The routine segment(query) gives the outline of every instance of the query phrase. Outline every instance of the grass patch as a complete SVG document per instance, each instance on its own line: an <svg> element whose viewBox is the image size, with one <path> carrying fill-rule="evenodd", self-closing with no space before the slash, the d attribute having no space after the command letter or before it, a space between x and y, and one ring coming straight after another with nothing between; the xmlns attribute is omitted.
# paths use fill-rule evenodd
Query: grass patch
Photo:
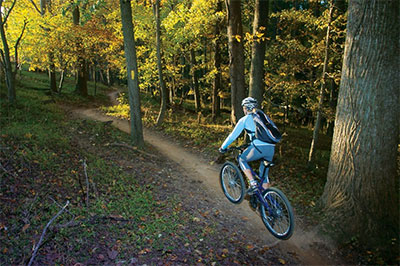
<svg viewBox="0 0 400 266"><path fill-rule="evenodd" d="M128 260L132 254L144 253L156 247L164 246L162 238L168 239L182 222L190 220L190 214L173 210L178 206L178 200L171 198L167 201L159 199L153 191L154 185L144 185L144 181L151 179L154 174L146 172L153 162L143 163L144 158L133 152L125 152L122 158L138 168L121 166L118 148L108 146L115 141L129 143L129 136L107 125L90 121L72 120L65 115L56 102L50 100L55 96L48 95L46 91L20 87L18 89L16 106L9 106L5 101L1 101L0 116L0 161L2 168L0 172L0 244L0 265L26 264L30 257L33 245L37 242L44 227L66 201L71 201L67 211L55 221L53 226L46 236L46 240L35 261L40 264L51 262L56 264L97 263L110 261L110 257L115 259ZM90 185L89 206L86 205L86 176L83 165L84 160L87 165L87 174ZM29 77L25 77L41 87L36 75ZM77 99L70 95L78 105L86 104Z"/></svg>

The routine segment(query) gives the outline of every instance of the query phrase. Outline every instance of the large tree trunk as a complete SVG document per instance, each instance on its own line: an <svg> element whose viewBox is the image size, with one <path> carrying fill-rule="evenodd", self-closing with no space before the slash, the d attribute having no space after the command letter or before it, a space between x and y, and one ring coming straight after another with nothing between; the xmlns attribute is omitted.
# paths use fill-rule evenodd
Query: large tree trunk
<svg viewBox="0 0 400 266"><path fill-rule="evenodd" d="M87 80L88 80L87 63L85 59L83 57L84 52L85 52L83 47L79 40L76 41L77 48L79 55L77 62L77 80L75 88L75 91L79 94L86 97L88 95ZM80 11L78 6L76 6L73 11L73 22L75 25L79 25L80 21Z"/></svg>
<svg viewBox="0 0 400 266"><path fill-rule="evenodd" d="M219 94L221 90L221 83L222 79L221 74L221 60L222 62L221 53L221 39L220 35L221 29L221 21L217 20L219 21L216 21L215 30L215 35L214 58L214 68L216 72L213 82L212 105L212 117L213 121L220 115ZM221 12L222 10L222 3L220 0L217 4L217 12Z"/></svg>
<svg viewBox="0 0 400 266"><path fill-rule="evenodd" d="M196 64L197 64L195 56L195 52L193 48L192 48L190 52L191 62L192 82L192 88L194 92L195 105L195 109L196 113L197 113L201 112L201 108L200 95L198 80L198 72L196 69Z"/></svg>
<svg viewBox="0 0 400 266"><path fill-rule="evenodd" d="M132 22L132 14L131 1L124 0L120 0L120 5L122 25L124 41L124 47L127 66L128 89L130 108L130 121L131 127L132 145L139 147L143 147L144 143L142 123L141 116L141 109L139 87L137 61L135 44L133 23Z"/></svg>
<svg viewBox="0 0 400 266"><path fill-rule="evenodd" d="M349 238L355 236L360 237L361 244L368 248L380 244L382 239L390 244L390 239L394 238L398 239L399 231L398 179L397 166L399 135L399 80L398 76L399 62L399 33L398 20L399 1L395 0L373 0L369 1L359 0L349 1L347 33L344 58L331 155L326 185L322 198L329 221L333 223L341 236Z"/></svg>
<svg viewBox="0 0 400 266"><path fill-rule="evenodd" d="M161 44L161 39L160 34L161 36L160 21L160 16L159 12L160 6L160 0L155 0L154 6L153 7L156 23L156 43L157 63L158 73L160 85L161 93L161 104L159 113L156 124L158 127L163 122L166 110L167 104L167 100L168 94L166 86L164 80L162 69L162 65Z"/></svg>
<svg viewBox="0 0 400 266"><path fill-rule="evenodd" d="M245 96L244 64L243 32L242 28L241 13L241 0L225 0L228 18L228 30L230 69L231 93L231 103L232 107L231 118L233 124L236 124L239 119L244 115L243 110L241 106L241 101Z"/></svg>
<svg viewBox="0 0 400 266"><path fill-rule="evenodd" d="M269 0L256 0L255 3L254 19L253 24L253 32L252 53L250 73L249 92L249 96L254 97L259 103L262 107L264 88L264 64L266 45L266 31L268 22L269 10Z"/></svg>
<svg viewBox="0 0 400 266"><path fill-rule="evenodd" d="M320 91L318 107L317 114L314 127L313 136L309 153L308 163L310 164L313 163L318 142L319 138L319 131L321 126L322 112L323 105L324 101L325 90L327 78L326 79L327 73L327 68L329 56L330 32L332 18L332 14L334 6L334 4L332 3L329 10L328 23L325 42L325 52L323 66Z"/></svg>

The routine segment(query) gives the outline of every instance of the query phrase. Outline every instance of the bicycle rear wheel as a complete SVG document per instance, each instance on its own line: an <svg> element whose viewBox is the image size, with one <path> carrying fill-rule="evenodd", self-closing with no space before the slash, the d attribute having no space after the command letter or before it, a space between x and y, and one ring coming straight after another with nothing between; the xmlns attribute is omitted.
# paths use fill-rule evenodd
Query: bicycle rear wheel
<svg viewBox="0 0 400 266"><path fill-rule="evenodd" d="M282 191L276 188L272 187L267 189L263 192L263 197L267 204L260 203L260 212L263 223L270 232L274 236L279 239L286 240L292 236L294 228L294 219L293 210L289 201Z"/></svg>
<svg viewBox="0 0 400 266"><path fill-rule="evenodd" d="M237 204L241 203L244 197L245 191L245 183L242 175L238 167L234 164L230 162L226 162L222 167L220 173L220 183L223 191L228 200L233 203Z"/></svg>

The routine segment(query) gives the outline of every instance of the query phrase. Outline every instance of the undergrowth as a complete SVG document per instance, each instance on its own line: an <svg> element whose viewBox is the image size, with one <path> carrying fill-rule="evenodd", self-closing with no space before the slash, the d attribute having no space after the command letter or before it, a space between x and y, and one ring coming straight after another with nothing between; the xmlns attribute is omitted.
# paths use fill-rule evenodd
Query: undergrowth
<svg viewBox="0 0 400 266"><path fill-rule="evenodd" d="M146 169L155 164L142 156L132 151L124 152L125 160L135 162L138 168L124 167L119 164L120 157L114 157L120 150L111 143L129 143L129 135L123 133L106 124L76 119L70 119L45 91L21 88L17 92L17 105L11 106L2 99L0 111L0 201L1 205L0 220L0 265L26 264L38 242L46 224L69 201L67 209L51 226L35 260L38 265L53 262L70 265L80 262L90 264L117 260L128 261L136 254L147 254L153 248L163 249L163 241L170 241L170 235L175 232L181 224L192 219L190 214L180 211L170 211L179 209L178 199L159 199L153 190L157 183L143 186L143 180L149 180L155 176Z"/></svg>
<svg viewBox="0 0 400 266"><path fill-rule="evenodd" d="M125 94L120 96L120 106L104 107L108 103L107 88L99 84L94 95L94 84L90 82L88 98L75 96L73 78L67 79L63 91L52 95L47 89L47 74L23 72L18 82L17 103L13 106L7 105L5 88L0 86L0 201L1 205L0 220L0 264L26 264L38 242L41 234L48 221L69 201L68 209L55 222L48 234L46 245L42 244L37 259L38 265L53 262L57 264L71 264L80 263L93 264L114 261L137 263L138 256L154 256L154 251L174 261L174 251L179 246L191 246L194 239L201 239L217 234L212 225L204 225L194 228L190 234L178 232L196 219L183 210L179 198L159 198L158 187L162 186L157 175L166 175L153 166L160 164L135 151L122 152L114 143L129 143L129 136L106 124L70 118L59 106L100 106L107 114L126 119L130 116ZM315 167L311 168L306 164L312 133L310 129L291 127L278 120L279 127L285 134L283 140L276 146L275 159L279 164L271 170L270 178L273 184L282 189L294 206L298 216L311 226L317 224L320 218L318 202L323 191L329 161L330 137L321 134ZM218 148L232 129L229 120L229 112L224 112L216 121L212 121L209 110L204 110L202 115L195 113L192 101L186 101L184 107L175 102L169 110L161 127L157 128L183 145L202 153L213 160L218 157ZM158 100L144 93L141 98L143 124L154 128L159 109ZM370 253L371 260L366 260L369 264L385 262L377 253ZM220 255L210 254L210 259L227 256L224 250ZM181 263L197 263L200 261L181 261Z"/></svg>

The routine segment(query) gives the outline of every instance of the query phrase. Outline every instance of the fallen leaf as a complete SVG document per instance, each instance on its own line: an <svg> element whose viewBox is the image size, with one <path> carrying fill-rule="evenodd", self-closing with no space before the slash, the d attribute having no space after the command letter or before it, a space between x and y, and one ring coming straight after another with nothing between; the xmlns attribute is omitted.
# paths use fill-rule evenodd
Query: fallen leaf
<svg viewBox="0 0 400 266"><path fill-rule="evenodd" d="M119 252L115 250L111 250L107 252L109 258L113 260L117 257L118 253Z"/></svg>
<svg viewBox="0 0 400 266"><path fill-rule="evenodd" d="M196 249L195 252L199 255L200 255L201 257L202 253L201 251Z"/></svg>
<svg viewBox="0 0 400 266"><path fill-rule="evenodd" d="M124 217L120 215L110 215L110 218L117 219L123 219Z"/></svg>
<svg viewBox="0 0 400 266"><path fill-rule="evenodd" d="M250 244L245 247L249 250L254 249L254 246Z"/></svg>
<svg viewBox="0 0 400 266"><path fill-rule="evenodd" d="M142 255L147 253L151 251L149 248L146 248L138 252L139 255Z"/></svg>
<svg viewBox="0 0 400 266"><path fill-rule="evenodd" d="M30 224L25 224L22 229L22 232L25 232L30 226Z"/></svg>
<svg viewBox="0 0 400 266"><path fill-rule="evenodd" d="M283 259L280 258L278 259L280 263L284 265L285 263L286 265L286 261Z"/></svg>

